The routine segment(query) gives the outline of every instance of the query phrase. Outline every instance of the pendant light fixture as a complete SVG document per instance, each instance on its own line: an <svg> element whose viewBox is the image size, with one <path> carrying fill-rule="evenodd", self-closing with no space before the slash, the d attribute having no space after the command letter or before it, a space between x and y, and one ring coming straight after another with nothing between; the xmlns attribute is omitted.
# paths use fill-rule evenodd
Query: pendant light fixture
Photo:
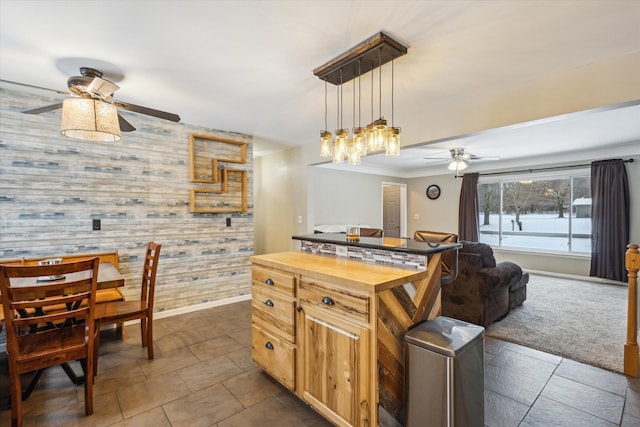
<svg viewBox="0 0 640 427"><path fill-rule="evenodd" d="M342 79L342 69L340 69L339 78L339 84L337 87L337 120L338 128L335 132L336 136L333 146L333 163L343 163L345 158L347 155L347 146L348 130L343 128L342 123L343 108L342 97L343 88Z"/></svg>
<svg viewBox="0 0 640 427"><path fill-rule="evenodd" d="M331 136L333 135L327 129L327 114L328 110L327 103L327 82L325 77L324 81L325 85L324 86L324 128L321 132L321 150L320 157L331 157L332 155Z"/></svg>
<svg viewBox="0 0 640 427"><path fill-rule="evenodd" d="M400 153L400 128L394 126L394 60L392 60L391 63L392 76L391 81L392 86L391 89L391 127L387 129L386 152L386 156L398 156Z"/></svg>
<svg viewBox="0 0 640 427"><path fill-rule="evenodd" d="M360 163L361 157L373 152L384 151L389 156L398 156L400 151L400 127L395 127L394 118L394 60L407 53L407 47L383 32L379 32L346 52L314 70L314 74L325 82L325 128L321 133L321 157L332 157L333 163L344 163L345 157L349 164L356 165ZM342 102L343 84L354 79L353 90L353 119L352 138L349 140L349 131L343 128L342 122L343 108ZM364 128L361 125L361 76L364 72L371 72L371 123ZM382 66L391 61L391 126L387 128L387 123L382 114ZM331 144L331 133L327 131L327 104L326 100L327 92L326 86L327 82L337 85L337 113L335 138ZM374 88L374 69L378 67L378 118L374 120L373 106ZM358 77L358 124L355 126L355 81Z"/></svg>

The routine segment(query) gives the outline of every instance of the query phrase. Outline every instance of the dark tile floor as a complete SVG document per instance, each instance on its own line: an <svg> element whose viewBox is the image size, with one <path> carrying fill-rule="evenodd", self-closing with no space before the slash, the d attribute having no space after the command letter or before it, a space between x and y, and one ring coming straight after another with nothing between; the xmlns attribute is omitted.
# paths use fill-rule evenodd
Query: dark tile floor
<svg viewBox="0 0 640 427"><path fill-rule="evenodd" d="M228 427L267 426L326 426L330 424L258 368L251 360L251 334L250 301L155 320L156 359L148 362L145 351L140 345L139 327L128 326L124 342L115 339L112 331L104 331L94 392L95 413L89 417L84 416L83 388L72 385L60 368L53 368L46 371L33 395L24 403L25 426L207 426ZM485 338L485 426L640 426L640 381L587 365L495 339ZM10 426L10 413L5 404L9 389L5 366L0 366L0 403L4 405L0 413L0 426Z"/></svg>

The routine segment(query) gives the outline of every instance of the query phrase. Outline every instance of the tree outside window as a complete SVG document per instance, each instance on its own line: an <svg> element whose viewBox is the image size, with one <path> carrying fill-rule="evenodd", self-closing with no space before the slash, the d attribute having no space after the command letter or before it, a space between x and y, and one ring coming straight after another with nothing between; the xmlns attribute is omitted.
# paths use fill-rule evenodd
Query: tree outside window
<svg viewBox="0 0 640 427"><path fill-rule="evenodd" d="M497 182L486 182L481 179L478 185L480 237L480 241L496 246L555 251L590 252L591 238L591 225L590 210L591 206L590 179L586 170L575 175L550 177L538 176L524 180L505 177Z"/></svg>

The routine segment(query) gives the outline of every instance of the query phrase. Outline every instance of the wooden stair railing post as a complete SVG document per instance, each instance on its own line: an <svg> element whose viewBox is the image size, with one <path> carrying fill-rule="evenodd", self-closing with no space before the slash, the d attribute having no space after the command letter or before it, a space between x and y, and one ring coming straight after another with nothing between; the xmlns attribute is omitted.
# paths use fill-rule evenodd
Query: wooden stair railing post
<svg viewBox="0 0 640 427"><path fill-rule="evenodd" d="M637 280L640 267L640 257L637 244L629 244L626 254L625 265L628 272L628 307L627 330L627 339L624 346L624 374L630 376L637 378L639 373L639 350L637 340L637 317L638 313L637 308L638 299Z"/></svg>

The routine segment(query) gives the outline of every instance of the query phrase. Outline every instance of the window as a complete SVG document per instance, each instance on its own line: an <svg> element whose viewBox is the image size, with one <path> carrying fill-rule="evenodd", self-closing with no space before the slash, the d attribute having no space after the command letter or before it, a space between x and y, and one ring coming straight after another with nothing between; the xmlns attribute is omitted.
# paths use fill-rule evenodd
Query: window
<svg viewBox="0 0 640 427"><path fill-rule="evenodd" d="M478 185L480 241L493 246L582 253L591 253L591 195L589 171L578 171L568 176L565 170L563 175L541 175L521 177L481 178Z"/></svg>

